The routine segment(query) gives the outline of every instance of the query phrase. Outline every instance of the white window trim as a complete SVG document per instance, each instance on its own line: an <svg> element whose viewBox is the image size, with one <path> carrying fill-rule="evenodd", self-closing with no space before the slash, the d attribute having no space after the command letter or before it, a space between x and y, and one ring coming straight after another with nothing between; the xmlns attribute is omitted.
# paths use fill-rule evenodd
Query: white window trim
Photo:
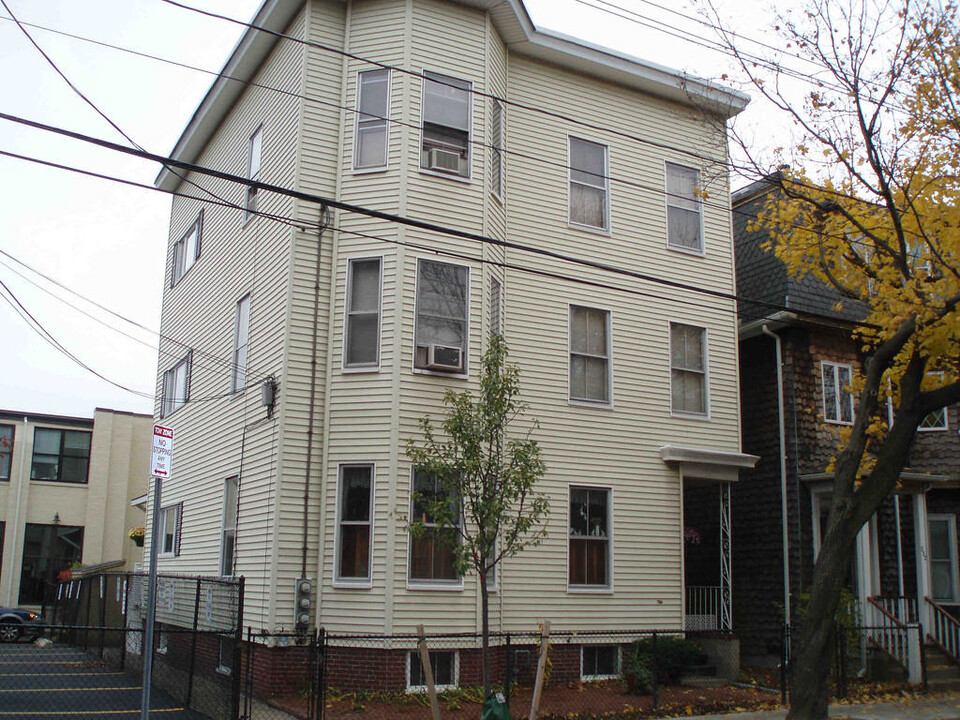
<svg viewBox="0 0 960 720"><path fill-rule="evenodd" d="M581 645L580 660L580 679L584 681L595 681L615 679L622 676L622 648L619 644L609 643L590 643ZM602 647L615 647L617 656L617 665L620 669L619 673L607 675L586 675L584 671L584 650L589 647L597 648Z"/></svg>
<svg viewBox="0 0 960 720"><path fill-rule="evenodd" d="M220 541L220 551L218 561L218 568L220 572L220 577L234 577L234 573L236 561L237 535L237 531L239 523L239 501L240 497L239 484L239 476L235 475L224 479L223 490L224 493L222 507ZM227 513L228 509L227 502L229 496L227 489L231 481L237 484L236 496L235 519L233 530L233 567L229 568L230 573L224 573L224 553L225 547L224 542L227 529L226 525Z"/></svg>
<svg viewBox="0 0 960 720"><path fill-rule="evenodd" d="M263 125L261 122L257 127L249 136L247 142L247 158L246 171L245 175L248 180L259 181L262 174L263 148ZM255 207L251 212L250 206L251 190L254 197L260 194L260 190L255 190L249 185L244 185L243 205L244 211L243 225L246 226L252 219L256 217L259 207ZM258 167L255 177L252 171L252 166L254 142L253 141L259 134L259 148ZM259 205L259 199L256 204Z"/></svg>
<svg viewBox="0 0 960 720"><path fill-rule="evenodd" d="M710 341L709 328L689 322L677 320L670 320L667 327L669 356L667 364L668 372L668 380L670 391L670 400L671 416L691 420L711 420L710 385L710 355L709 351ZM673 409L672 346L672 328L675 324L698 328L703 330L704 402L704 412L698 412Z"/></svg>
<svg viewBox="0 0 960 720"><path fill-rule="evenodd" d="M938 412L943 412L943 425L939 426L922 427L918 425L917 432L944 432L949 430L949 415L946 407L939 408L941 409L931 411L928 416ZM921 420L922 423L926 418L926 417Z"/></svg>
<svg viewBox="0 0 960 720"><path fill-rule="evenodd" d="M180 238L173 246L170 287L176 287L189 273L189 272L199 259L202 252L202 238L204 213L202 208L196 218ZM178 259L186 247L186 241L192 232L196 232L196 237L194 255L191 259L189 266L185 267L182 273L178 277L177 272Z"/></svg>
<svg viewBox="0 0 960 720"><path fill-rule="evenodd" d="M355 113L352 172L357 175L362 174L381 173L389 169L389 158L391 131L392 122L390 116L392 93L392 71L386 67L357 71L356 82ZM357 162L359 158L360 119L361 115L360 109L361 81L361 76L368 72L376 72L384 69L387 74L387 100L386 104L387 112L384 126L385 132L384 156L382 165L364 167L358 167Z"/></svg>
<svg viewBox="0 0 960 720"><path fill-rule="evenodd" d="M165 418L173 415L189 401L192 381L192 350L188 350L184 356L164 372L162 381L161 392L160 417ZM184 383L184 396L181 402L176 403L176 396L169 396L172 400L168 402L168 388L172 392L176 391L171 386L176 384L169 382L176 378L176 372L181 366L184 367L185 376Z"/></svg>
<svg viewBox="0 0 960 720"><path fill-rule="evenodd" d="M614 595L614 561L615 555L614 548L615 536L613 519L614 499L614 488L609 485L604 485L578 482L567 484L565 520L567 530L565 534L565 564L567 579L567 591L570 594ZM608 494L607 518L608 536L608 583L602 586L596 585L575 585L570 583L569 571L570 567L570 514L570 497L574 488L582 488L590 490L605 490Z"/></svg>
<svg viewBox="0 0 960 720"><path fill-rule="evenodd" d="M407 534L406 581L406 589L411 590L422 590L456 592L461 592L464 588L464 578L462 573L457 580L430 580L411 577L411 565L413 538L412 534L408 529ZM412 518L415 487L415 467L411 467L409 475L409 497L408 508L409 514ZM464 522L461 505L461 518L460 522Z"/></svg>
<svg viewBox="0 0 960 720"><path fill-rule="evenodd" d="M664 160L664 204L665 236L666 246L668 250L700 257L706 256L706 244L703 202L700 198L695 198L699 206L699 217L700 223L699 234L701 247L697 249L674 245L670 242L669 223L670 196L668 192L668 171L667 166L672 165L683 169L696 171L698 186L702 175L700 168L668 160Z"/></svg>
<svg viewBox="0 0 960 720"><path fill-rule="evenodd" d="M605 308L585 305L570 302L567 307L567 397L569 405L594 408L613 409L614 405L613 350L612 323L613 312ZM572 313L574 307L603 312L606 314L607 364L607 390L608 400L593 400L585 398L573 398L571 385L570 358L573 353L572 346Z"/></svg>
<svg viewBox="0 0 960 720"><path fill-rule="evenodd" d="M373 582L373 553L375 525L375 499L377 467L375 462L345 462L338 465L336 497L334 552L334 573L333 586L338 588L371 589ZM343 470L350 467L364 467L370 469L369 530L368 565L369 573L368 578L345 578L340 575L341 526L343 479Z"/></svg>
<svg viewBox="0 0 960 720"><path fill-rule="evenodd" d="M341 370L345 373L378 373L381 368L382 331L383 323L383 279L385 259L383 255L373 255L347 259L346 269L343 323L341 338ZM375 364L363 364L347 365L347 345L351 300L353 272L352 271L353 263L377 260L379 264L379 274L377 295L378 299L376 343L377 343L376 352L377 359Z"/></svg>
<svg viewBox="0 0 960 720"><path fill-rule="evenodd" d="M172 558L178 556L177 550L179 542L180 524L180 514L182 511L182 504L179 502L160 507L160 516L158 526L158 538L160 545L158 548L158 557L163 558ZM173 512L173 522L174 526L172 536L172 548L169 552L164 550L164 544L167 533L167 513L172 510Z"/></svg>
<svg viewBox="0 0 960 720"><path fill-rule="evenodd" d="M454 656L453 660L454 664L453 672L454 680L454 684L438 684L434 686L437 691L453 690L459 687L459 678L460 664L459 651L455 649L443 649L439 648L431 650L433 652L452 652ZM415 693L428 692L427 685L411 685L411 658L414 653L420 654L418 650L408 650L406 653L406 671L405 676L407 693Z"/></svg>
<svg viewBox="0 0 960 720"><path fill-rule="evenodd" d="M505 151L506 141L506 114L504 105L496 98L492 98L490 124L491 122L491 194L501 205L505 205L505 191L506 169L505 165L506 155ZM500 165L499 180L500 192L496 192L493 171L493 164L492 157L494 153L500 157ZM493 113L499 113L500 130L499 145L497 145L497 138L493 136Z"/></svg>
<svg viewBox="0 0 960 720"><path fill-rule="evenodd" d="M472 268L468 264L448 262L444 260L436 260L430 257L415 257L414 296L414 329L411 358L411 368L414 373L439 377L464 380L469 378L471 336L472 290ZM416 346L418 317L417 306L417 289L419 285L419 276L420 264L422 260L441 263L466 268L467 273L466 284L466 312L465 347L463 348L464 368L462 373L447 373L416 367Z"/></svg>
<svg viewBox="0 0 960 720"><path fill-rule="evenodd" d="M249 363L250 329L252 310L251 293L246 293L237 302L235 306L235 329L231 368L231 391L235 396L243 393L247 386L247 370ZM238 361L239 352L241 347L240 342L240 329L241 311L243 303L247 304L247 309L245 340L243 346L246 350L242 371ZM238 384L242 374L243 385Z"/></svg>
<svg viewBox="0 0 960 720"><path fill-rule="evenodd" d="M960 599L960 571L958 571L957 529L956 516L952 514L929 514L927 520L926 537L927 548L932 549L930 526L934 522L948 522L948 527L952 586L954 594L952 598L934 598L935 602L946 604L956 604ZM929 571L932 578L932 567L933 559L931 554L928 560ZM931 585L931 597L933 594L932 583Z"/></svg>
<svg viewBox="0 0 960 720"><path fill-rule="evenodd" d="M610 169L610 149L607 144L574 135L567 134L567 159L566 164L568 169L567 186L567 222L569 227L608 236L612 236L611 196ZM604 157L605 209L606 227L600 227L576 222L571 219L571 199L570 186L573 181L572 176L573 169L571 154L571 138L584 142L604 147Z"/></svg>
<svg viewBox="0 0 960 720"><path fill-rule="evenodd" d="M855 414L856 404L852 392L848 393L850 398L851 421L844 421L840 419L842 415L841 408L843 387L840 383L838 371L839 368L846 368L849 373L851 384L853 380L853 370L850 364L838 362L821 360L821 397L824 423L847 426L853 425L856 418ZM827 418L826 377L827 366L831 367L832 381L835 388L837 401L835 408L837 419Z"/></svg>
<svg viewBox="0 0 960 720"><path fill-rule="evenodd" d="M468 184L473 184L472 167L474 158L473 95L473 82L447 73L424 68L421 73L423 76L421 85L419 125L420 129L418 151L418 155L422 155L423 145L423 128L424 122L423 118L425 102L425 90L427 79L426 74L430 73L464 82L469 85L468 93L470 100L470 106L468 112L467 166L467 175L439 172L423 167L422 161L418 161L418 170L422 174Z"/></svg>

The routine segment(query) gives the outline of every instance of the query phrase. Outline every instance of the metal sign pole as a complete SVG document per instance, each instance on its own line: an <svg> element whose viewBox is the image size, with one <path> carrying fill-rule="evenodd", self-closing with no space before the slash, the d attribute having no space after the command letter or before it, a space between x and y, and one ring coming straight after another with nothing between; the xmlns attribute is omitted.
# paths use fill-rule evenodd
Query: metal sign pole
<svg viewBox="0 0 960 720"><path fill-rule="evenodd" d="M158 536L160 523L161 479L155 475L152 507L153 511L151 521L150 550L146 612L146 618L141 649L142 653L142 668L143 672L142 685L141 720L148 720L150 711L151 686L152 682L153 644L156 607L157 565L160 540Z"/></svg>

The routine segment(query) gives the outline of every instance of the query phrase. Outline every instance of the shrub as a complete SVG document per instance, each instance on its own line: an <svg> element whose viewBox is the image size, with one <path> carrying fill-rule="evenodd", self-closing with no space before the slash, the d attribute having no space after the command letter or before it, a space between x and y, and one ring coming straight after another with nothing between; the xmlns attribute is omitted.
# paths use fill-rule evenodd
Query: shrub
<svg viewBox="0 0 960 720"><path fill-rule="evenodd" d="M639 695L651 694L653 690L654 679L653 672L650 666L650 656L638 654L635 647L625 662L623 670L623 681L628 693Z"/></svg>
<svg viewBox="0 0 960 720"><path fill-rule="evenodd" d="M660 676L665 678L670 684L678 684L684 671L691 666L705 662L706 658L701 648L696 642L682 638L670 636L657 637L656 650L656 658L654 658L654 644L652 638L637 641L633 643L631 657L642 658L647 667L651 669L656 668Z"/></svg>

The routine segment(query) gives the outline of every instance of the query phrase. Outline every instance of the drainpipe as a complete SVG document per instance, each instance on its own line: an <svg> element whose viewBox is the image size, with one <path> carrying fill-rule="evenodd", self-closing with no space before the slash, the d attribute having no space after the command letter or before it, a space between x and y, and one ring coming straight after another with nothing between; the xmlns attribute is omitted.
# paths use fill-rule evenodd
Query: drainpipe
<svg viewBox="0 0 960 720"><path fill-rule="evenodd" d="M761 329L762 333L774 339L776 352L778 417L778 427L780 455L781 503L782 527L784 613L785 623L790 624L792 616L791 612L789 560L788 513L787 486L787 461L784 410L784 397L782 367L782 345L781 338L769 329L768 325L764 324Z"/></svg>

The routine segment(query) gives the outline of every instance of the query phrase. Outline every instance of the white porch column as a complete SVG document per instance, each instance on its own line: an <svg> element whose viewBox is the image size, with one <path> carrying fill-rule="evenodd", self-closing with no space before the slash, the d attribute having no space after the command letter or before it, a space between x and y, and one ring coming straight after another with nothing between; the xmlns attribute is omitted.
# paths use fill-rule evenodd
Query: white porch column
<svg viewBox="0 0 960 720"><path fill-rule="evenodd" d="M930 597L932 592L929 566L928 531L928 521L925 491L913 494L913 511L916 565L918 618L923 625L925 634L930 632L933 626L932 617L927 607L925 598Z"/></svg>
<svg viewBox="0 0 960 720"><path fill-rule="evenodd" d="M731 515L731 483L725 482L720 484L720 522L721 544L721 590L720 613L720 630L727 631L732 630L732 538Z"/></svg>

